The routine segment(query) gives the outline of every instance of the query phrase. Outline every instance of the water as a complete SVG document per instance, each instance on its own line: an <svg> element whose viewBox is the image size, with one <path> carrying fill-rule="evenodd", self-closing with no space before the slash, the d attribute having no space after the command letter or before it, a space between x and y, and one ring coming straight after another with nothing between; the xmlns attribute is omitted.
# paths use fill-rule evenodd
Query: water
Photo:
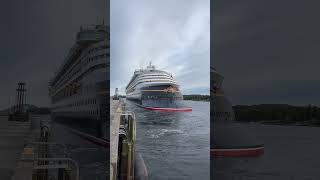
<svg viewBox="0 0 320 180"><path fill-rule="evenodd" d="M222 179L225 180L267 180L271 179L276 180L318 180L320 176L320 158L319 154L320 150L319 140L320 134L320 127L286 126L253 124L245 124L236 124L237 128L242 128L252 135L257 137L265 146L265 154L262 156L254 158L224 158L222 157L213 159L211 167L214 173L213 179L218 180ZM229 134L233 132L225 132Z"/></svg>
<svg viewBox="0 0 320 180"><path fill-rule="evenodd" d="M128 100L126 104L126 109L134 112L137 120L137 143L136 147L138 152L141 153L147 166L150 180L183 180L200 179L202 180L209 179L210 175L209 145L210 141L210 103L208 102L185 101L186 106L194 108L192 112L163 112L146 110L135 105Z"/></svg>

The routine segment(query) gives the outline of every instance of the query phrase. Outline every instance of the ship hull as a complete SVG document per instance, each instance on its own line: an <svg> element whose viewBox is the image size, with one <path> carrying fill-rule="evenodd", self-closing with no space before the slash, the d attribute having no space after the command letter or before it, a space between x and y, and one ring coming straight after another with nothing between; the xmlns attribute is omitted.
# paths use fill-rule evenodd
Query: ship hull
<svg viewBox="0 0 320 180"><path fill-rule="evenodd" d="M159 84L154 84L156 85L142 87L134 92L133 91L132 95L127 96L127 99L135 101L137 105L144 108L149 110L168 111L189 111L193 110L189 107L186 107L183 101L183 97L181 93L178 89L178 87L170 84L163 85Z"/></svg>
<svg viewBox="0 0 320 180"><path fill-rule="evenodd" d="M109 28L103 24L101 25L82 25L76 37L76 41L68 53L60 67L49 81L49 93L51 100L51 109L52 119L69 125L99 138L109 139L109 112L109 108L107 103L109 98L109 64L110 51L109 38Z"/></svg>
<svg viewBox="0 0 320 180"><path fill-rule="evenodd" d="M106 91L108 83L108 81L100 81L102 82L97 82L95 87L96 91L87 97L95 96L96 104L87 105L87 107L79 108L72 108L57 109L55 108L51 109L51 115L53 120L61 123L66 124L73 128L75 128L90 134L97 137L107 139L109 138L109 132L107 132L108 126L107 115L110 113L106 110L109 110L107 102L107 98L108 92ZM84 99L83 95L79 94L64 100L66 102L76 102L80 99ZM88 109L96 109L100 112L89 112ZM63 103L65 102L60 102Z"/></svg>

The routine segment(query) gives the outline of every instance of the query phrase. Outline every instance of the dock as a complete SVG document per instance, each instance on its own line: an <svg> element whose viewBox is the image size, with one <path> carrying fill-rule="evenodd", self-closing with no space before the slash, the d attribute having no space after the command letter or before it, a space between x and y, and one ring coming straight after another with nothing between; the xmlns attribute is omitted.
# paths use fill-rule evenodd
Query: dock
<svg viewBox="0 0 320 180"><path fill-rule="evenodd" d="M115 173L113 172L117 171L118 153L119 132L120 124L120 113L122 110L122 105L121 101L117 100L110 100L110 117L111 123L110 121L111 128L110 126L111 131L110 136L111 136L110 143L110 177L114 177L115 175Z"/></svg>
<svg viewBox="0 0 320 180"><path fill-rule="evenodd" d="M110 117L111 123L110 156L110 174L111 180L124 180L128 179L135 180L147 180L148 176L147 169L141 154L137 153L135 149L136 137L136 121L134 113L126 110L125 105L125 99L119 98L110 99Z"/></svg>
<svg viewBox="0 0 320 180"><path fill-rule="evenodd" d="M0 179L7 180L43 180L47 179L58 180L79 180L79 169L77 163L67 156L65 148L63 144L59 144L51 141L50 134L50 128L51 120L50 115L44 115L28 114L27 120L15 121L9 121L9 116L0 116Z"/></svg>
<svg viewBox="0 0 320 180"><path fill-rule="evenodd" d="M10 179L14 173L17 163L18 162L23 150L25 142L33 140L32 139L31 126L31 122L20 122L8 121L8 116L1 116L0 119L0 179Z"/></svg>

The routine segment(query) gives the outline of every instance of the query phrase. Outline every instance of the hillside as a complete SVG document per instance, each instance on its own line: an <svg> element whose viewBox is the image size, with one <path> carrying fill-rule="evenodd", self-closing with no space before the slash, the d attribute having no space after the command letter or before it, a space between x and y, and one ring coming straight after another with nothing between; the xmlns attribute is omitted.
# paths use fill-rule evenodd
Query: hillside
<svg viewBox="0 0 320 180"><path fill-rule="evenodd" d="M199 95L193 94L195 95L183 95L184 100L201 101L210 101L210 95Z"/></svg>
<svg viewBox="0 0 320 180"><path fill-rule="evenodd" d="M26 112L29 112L39 114L49 114L50 112L50 108L46 107L38 107L34 105L28 104L26 104L24 108L28 111ZM14 106L12 106L12 107L1 110L0 111L0 115L6 115L8 114L10 109L13 111Z"/></svg>
<svg viewBox="0 0 320 180"><path fill-rule="evenodd" d="M320 108L316 106L306 105L308 106L294 106L286 104L261 104L259 105L239 105L233 106L234 112L235 112L235 116L238 121L256 121L273 122L277 122L282 121L280 122L297 123L305 123L320 124Z"/></svg>

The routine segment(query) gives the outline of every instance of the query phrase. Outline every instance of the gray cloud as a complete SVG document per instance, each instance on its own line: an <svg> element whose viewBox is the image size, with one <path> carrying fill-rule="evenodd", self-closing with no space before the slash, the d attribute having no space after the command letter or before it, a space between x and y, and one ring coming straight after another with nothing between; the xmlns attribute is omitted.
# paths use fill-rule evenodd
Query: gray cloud
<svg viewBox="0 0 320 180"><path fill-rule="evenodd" d="M244 1L229 0L225 1L216 1L215 5L214 20L214 66L225 76L224 86L226 93L235 104L279 103L286 103L302 105L310 103L319 105L320 99L319 93L320 89L320 71L318 70L320 65L319 57L320 37L319 33L320 27L318 22L319 13L318 9L320 2L314 1L284 1L266 0L258 1L248 0Z"/></svg>
<svg viewBox="0 0 320 180"><path fill-rule="evenodd" d="M150 60L159 69L165 70L174 74L183 91L184 94L194 93L209 94L209 88L210 30L210 0L173 1L169 0L154 1L142 0L135 1L123 0L115 0L111 2L111 94L117 86L123 94L124 89L133 74L134 70L146 66Z"/></svg>
<svg viewBox="0 0 320 180"><path fill-rule="evenodd" d="M29 92L28 97L28 103L45 106L49 106L48 89L48 81L55 71L60 65L69 50L74 43L76 34L79 30L81 24L89 24L100 23L104 17L108 25L109 21L107 15L108 3L104 0L34 0L30 1L16 0L3 2L0 7L2 24L0 31L1 44L0 47L0 81L1 85L0 92L0 109L7 107L10 98L12 103L14 102L15 91L18 81L25 81Z"/></svg>

